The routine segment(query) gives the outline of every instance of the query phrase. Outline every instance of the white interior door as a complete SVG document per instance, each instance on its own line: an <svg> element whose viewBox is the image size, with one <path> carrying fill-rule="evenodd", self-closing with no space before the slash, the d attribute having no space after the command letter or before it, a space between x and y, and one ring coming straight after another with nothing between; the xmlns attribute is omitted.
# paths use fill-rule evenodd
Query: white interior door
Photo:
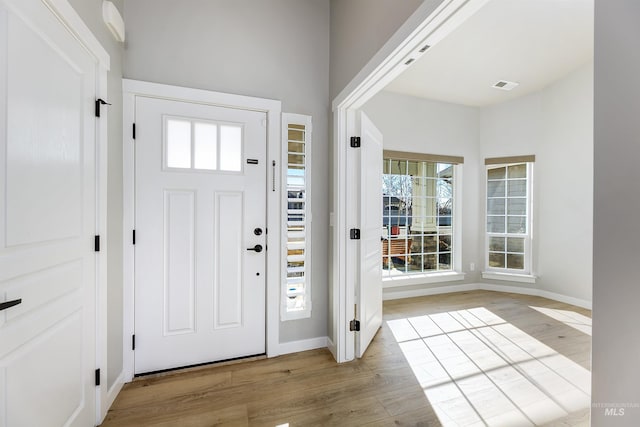
<svg viewBox="0 0 640 427"><path fill-rule="evenodd" d="M383 145L383 137L381 133L364 113L359 112L361 138L360 157L360 188L361 192L360 207L361 229L360 252L360 278L357 288L357 317L360 321L360 332L356 334L356 357L362 357L371 341L382 324L382 275L381 266L382 258L381 254L382 206L381 188L382 182Z"/></svg>
<svg viewBox="0 0 640 427"><path fill-rule="evenodd" d="M0 311L0 426L89 426L95 424L96 312L95 308L96 260L94 237L96 226L95 135L96 129L93 107L96 91L96 63L76 39L42 2L37 0L0 1L0 212L0 303L22 302Z"/></svg>
<svg viewBox="0 0 640 427"><path fill-rule="evenodd" d="M136 125L136 164L135 321L135 374L245 356L265 353L266 237L266 114L259 112L137 96L135 105Z"/></svg>

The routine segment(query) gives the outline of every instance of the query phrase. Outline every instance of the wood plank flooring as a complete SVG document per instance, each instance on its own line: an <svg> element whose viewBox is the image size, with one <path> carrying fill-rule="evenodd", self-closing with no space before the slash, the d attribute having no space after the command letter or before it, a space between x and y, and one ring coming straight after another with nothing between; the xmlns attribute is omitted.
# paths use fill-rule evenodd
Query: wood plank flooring
<svg viewBox="0 0 640 427"><path fill-rule="evenodd" d="M337 365L328 350L322 349L232 365L200 367L185 371L140 378L124 386L102 426L282 426L345 426L532 425L589 426L588 385L591 354L590 311L542 298L485 291L475 291L384 302L384 324L363 359Z"/></svg>

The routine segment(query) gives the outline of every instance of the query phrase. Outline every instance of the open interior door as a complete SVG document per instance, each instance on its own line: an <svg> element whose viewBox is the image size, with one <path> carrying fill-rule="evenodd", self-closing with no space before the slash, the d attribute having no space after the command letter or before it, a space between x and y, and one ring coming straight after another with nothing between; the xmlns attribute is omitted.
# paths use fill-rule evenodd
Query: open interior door
<svg viewBox="0 0 640 427"><path fill-rule="evenodd" d="M360 275L356 288L357 317L360 321L360 330L356 335L356 357L362 357L374 336L382 324L382 290L381 253L382 207L381 185L382 179L383 147L383 138L381 133L364 113L359 112L361 137L360 162Z"/></svg>

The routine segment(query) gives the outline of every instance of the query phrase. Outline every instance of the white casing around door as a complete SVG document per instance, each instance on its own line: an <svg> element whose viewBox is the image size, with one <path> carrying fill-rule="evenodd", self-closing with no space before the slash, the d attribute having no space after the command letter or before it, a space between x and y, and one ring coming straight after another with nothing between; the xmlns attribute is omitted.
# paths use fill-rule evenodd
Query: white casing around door
<svg viewBox="0 0 640 427"><path fill-rule="evenodd" d="M360 273L356 291L357 317L360 321L360 332L356 333L356 357L362 357L382 323L382 293L381 246L380 242L382 226L382 199L381 194L383 151L383 135L363 112L358 112L359 116L361 137L360 158L360 189L361 193L360 204Z"/></svg>
<svg viewBox="0 0 640 427"><path fill-rule="evenodd" d="M94 376L96 365L96 265L98 255L94 251L96 224L96 122L94 115L97 68L96 61L63 23L40 0L0 1L0 238L0 302L22 300L19 305L0 311L0 426L95 426L96 410L96 390Z"/></svg>
<svg viewBox="0 0 640 427"><path fill-rule="evenodd" d="M135 173L135 324L136 346L134 356L136 374L265 353L266 243L266 114L260 112L164 99L136 96L135 103L136 130ZM191 144L190 153L175 150L180 140L180 131L186 135L183 148ZM241 138L240 146L225 141L227 131ZM247 250L261 244L262 252Z"/></svg>

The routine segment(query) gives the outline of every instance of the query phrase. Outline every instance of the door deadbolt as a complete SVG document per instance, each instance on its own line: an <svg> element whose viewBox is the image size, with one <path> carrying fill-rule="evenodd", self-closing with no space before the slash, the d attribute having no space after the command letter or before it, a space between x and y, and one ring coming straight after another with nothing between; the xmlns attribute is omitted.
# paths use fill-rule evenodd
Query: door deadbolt
<svg viewBox="0 0 640 427"><path fill-rule="evenodd" d="M254 229L254 233L256 236L260 236L262 233L262 228L258 228L260 227Z"/></svg>

